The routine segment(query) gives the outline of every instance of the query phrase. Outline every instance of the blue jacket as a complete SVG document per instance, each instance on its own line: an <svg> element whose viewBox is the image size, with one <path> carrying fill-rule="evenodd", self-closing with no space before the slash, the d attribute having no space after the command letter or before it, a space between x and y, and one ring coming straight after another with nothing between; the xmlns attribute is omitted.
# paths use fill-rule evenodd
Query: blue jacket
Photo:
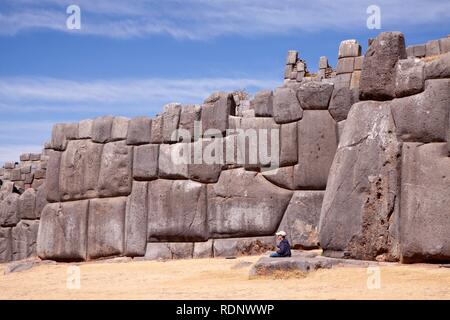
<svg viewBox="0 0 450 320"><path fill-rule="evenodd" d="M280 249L276 252L280 255L284 257L290 257L291 255L290 245L287 239L284 239L276 246Z"/></svg>

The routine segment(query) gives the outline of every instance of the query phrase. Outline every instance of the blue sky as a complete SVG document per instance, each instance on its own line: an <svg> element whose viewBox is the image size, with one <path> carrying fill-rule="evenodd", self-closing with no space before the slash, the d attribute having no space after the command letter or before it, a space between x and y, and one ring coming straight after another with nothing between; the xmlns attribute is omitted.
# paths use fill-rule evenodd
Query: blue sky
<svg viewBox="0 0 450 320"><path fill-rule="evenodd" d="M450 0L408 1L393 0L369 1L232 0L43 0L0 0L0 163L9 160L17 160L21 153L39 151L44 142L49 140L52 124L56 122L77 121L105 114L130 116L145 115L153 116L168 102L199 103L213 91L245 89L252 93L265 88L272 88L281 85L286 54L289 49L299 50L311 70L316 70L320 55L326 55L332 65L336 65L337 49L341 40L357 38L365 51L368 38L376 36L379 32L393 30L405 32L407 44L416 44L443 37L450 33ZM81 30L69 30L66 26L66 7L73 3L81 8ZM378 5L381 10L381 30L369 30L365 24L368 16L366 12L368 5Z"/></svg>

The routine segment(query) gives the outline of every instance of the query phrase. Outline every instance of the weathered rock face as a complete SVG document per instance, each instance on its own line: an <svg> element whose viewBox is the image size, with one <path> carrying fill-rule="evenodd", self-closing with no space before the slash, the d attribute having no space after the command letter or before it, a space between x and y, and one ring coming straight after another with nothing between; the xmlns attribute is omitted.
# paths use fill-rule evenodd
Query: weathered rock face
<svg viewBox="0 0 450 320"><path fill-rule="evenodd" d="M262 254L275 248L275 238L272 236L268 237L245 238L227 239L218 239L214 241L214 257L231 257L247 255L256 254Z"/></svg>
<svg viewBox="0 0 450 320"><path fill-rule="evenodd" d="M258 117L269 117L273 116L273 92L269 90L265 90L267 91L262 91L256 94L254 99L251 102L251 108L255 110L255 115Z"/></svg>
<svg viewBox="0 0 450 320"><path fill-rule="evenodd" d="M396 97L401 97L410 95L418 93L424 90L424 62L418 59L410 58L408 59L398 61L396 68L395 93Z"/></svg>
<svg viewBox="0 0 450 320"><path fill-rule="evenodd" d="M232 94L229 94L220 92L212 95L207 99L205 101L202 107L202 111L201 118L202 124L203 136L208 137L212 135L216 134L216 132L225 132L228 127L228 117L231 115L235 115L236 107L234 99Z"/></svg>
<svg viewBox="0 0 450 320"><path fill-rule="evenodd" d="M276 229L279 224L291 198L292 192L277 187L266 181L259 173L246 171L242 169L234 169L232 170L223 171L217 184L212 185L208 185L208 212L209 228L211 236L215 238L250 236L266 236L274 234Z"/></svg>
<svg viewBox="0 0 450 320"><path fill-rule="evenodd" d="M12 230L12 260L20 260L28 258L36 255L36 242L39 225L39 221L35 220L21 220Z"/></svg>
<svg viewBox="0 0 450 320"><path fill-rule="evenodd" d="M0 228L0 263L7 262L12 260L12 245L11 228Z"/></svg>
<svg viewBox="0 0 450 320"><path fill-rule="evenodd" d="M326 256L342 256L351 258L372 260L383 255L388 259L398 259L398 242L397 225L399 198L399 176L398 169L401 143L396 140L394 121L387 103L371 102L361 102L354 105L350 111L342 137L331 169L326 192L324 197L320 221L320 244Z"/></svg>
<svg viewBox="0 0 450 320"><path fill-rule="evenodd" d="M362 100L387 100L395 97L395 82L396 64L399 59L406 59L405 41L403 34L399 32L383 32L373 41L366 53L363 64L360 81L360 96Z"/></svg>
<svg viewBox="0 0 450 320"><path fill-rule="evenodd" d="M299 87L297 94L298 99L303 110L326 110L330 101L334 86L332 83L326 83L315 81L307 82Z"/></svg>
<svg viewBox="0 0 450 320"><path fill-rule="evenodd" d="M346 119L352 105L359 101L359 89L350 89L346 87L342 87L344 88L335 89L332 95L329 108L329 111L333 118L338 122L342 121Z"/></svg>
<svg viewBox="0 0 450 320"><path fill-rule="evenodd" d="M405 143L403 147L401 192L401 213L400 224L401 256L402 262L431 262L448 261L450 256L450 217L449 213L450 201L448 194L450 187L450 161L445 143L433 143L429 144L415 143Z"/></svg>
<svg viewBox="0 0 450 320"><path fill-rule="evenodd" d="M293 248L308 249L314 249L319 247L319 240L318 227L322 205L324 191L296 191L294 193L280 225L279 229L287 232L290 243Z"/></svg>
<svg viewBox="0 0 450 320"><path fill-rule="evenodd" d="M289 88L278 88L274 91L273 104L273 112L274 120L278 123L286 123L296 121L302 118L303 114L303 110L297 98L296 93L293 89Z"/></svg>
<svg viewBox="0 0 450 320"><path fill-rule="evenodd" d="M149 182L148 189L148 241L203 241L208 239L206 187L200 183L191 181L182 181L164 180L161 179Z"/></svg>
<svg viewBox="0 0 450 320"><path fill-rule="evenodd" d="M148 208L148 182L133 182L132 192L128 200L125 221L125 254L128 256L142 256L146 254L147 234Z"/></svg>

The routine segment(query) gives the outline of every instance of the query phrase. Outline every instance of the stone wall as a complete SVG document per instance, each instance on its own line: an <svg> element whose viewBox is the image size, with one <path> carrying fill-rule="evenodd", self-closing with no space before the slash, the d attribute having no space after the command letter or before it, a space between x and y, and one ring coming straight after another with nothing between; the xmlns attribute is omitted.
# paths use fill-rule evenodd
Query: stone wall
<svg viewBox="0 0 450 320"><path fill-rule="evenodd" d="M21 164L6 164L0 175L3 182L1 198L0 260L7 261L37 254L40 258L61 261L82 261L118 256L152 259L221 257L260 253L274 248L274 232L285 229L294 248L305 249L323 248L325 255L360 259L411 262L445 261L450 259L450 224L448 212L450 136L449 125L450 91L450 53L442 54L444 40L439 42L439 54L422 58L408 57L402 33L383 33L372 41L364 58L357 40L344 40L339 47L337 69L333 70L324 56L320 58L318 74L310 74L296 51L288 51L284 84L273 90L260 91L252 99L242 92L212 94L200 105L168 104L153 118L143 116L131 119L109 116L54 126L51 139L39 163L37 157L24 155Z"/></svg>

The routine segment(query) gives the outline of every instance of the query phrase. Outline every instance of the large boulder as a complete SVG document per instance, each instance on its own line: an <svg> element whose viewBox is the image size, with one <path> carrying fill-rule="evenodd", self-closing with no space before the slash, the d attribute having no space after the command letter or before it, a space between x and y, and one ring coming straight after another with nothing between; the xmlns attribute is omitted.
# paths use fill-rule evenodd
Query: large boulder
<svg viewBox="0 0 450 320"><path fill-rule="evenodd" d="M361 100L388 100L395 98L395 82L396 64L399 59L406 59L405 39L403 34L399 32L383 32L374 40L366 52L361 73L360 86L360 96Z"/></svg>
<svg viewBox="0 0 450 320"><path fill-rule="evenodd" d="M112 129L114 118L113 116L102 116L95 119L94 119L92 127L92 141L98 143L105 143L111 141L111 137Z"/></svg>
<svg viewBox="0 0 450 320"><path fill-rule="evenodd" d="M158 178L158 171L159 149L159 144L150 144L146 145L138 146L134 147L133 166L133 178L137 180L152 180Z"/></svg>
<svg viewBox="0 0 450 320"><path fill-rule="evenodd" d="M19 199L18 206L19 215L21 219L36 219L37 217L35 210L36 202L36 192L33 188L29 188L22 195L21 194Z"/></svg>
<svg viewBox="0 0 450 320"><path fill-rule="evenodd" d="M346 119L351 107L354 103L359 102L359 89L351 89L347 87L343 87L341 88L335 88L333 92L328 110L334 119L338 122L342 121Z"/></svg>
<svg viewBox="0 0 450 320"><path fill-rule="evenodd" d="M52 149L56 150L61 151L65 150L67 145L68 140L78 139L78 123L58 123L53 126L52 130L51 145Z"/></svg>
<svg viewBox="0 0 450 320"><path fill-rule="evenodd" d="M37 189L36 193L35 212L35 214L36 218L40 218L42 212L44 208L48 203L47 198L47 182L45 182Z"/></svg>
<svg viewBox="0 0 450 320"><path fill-rule="evenodd" d="M0 228L0 263L8 262L12 260L12 245L11 228Z"/></svg>
<svg viewBox="0 0 450 320"><path fill-rule="evenodd" d="M282 124L280 130L279 165L281 166L288 166L296 164L298 161L298 131L297 122L292 122L294 123Z"/></svg>
<svg viewBox="0 0 450 320"><path fill-rule="evenodd" d="M428 79L446 78L450 78L450 52L436 57L425 63L425 78Z"/></svg>
<svg viewBox="0 0 450 320"><path fill-rule="evenodd" d="M111 131L111 141L116 141L125 140L127 139L127 135L129 123L129 119L125 117L114 117L112 126Z"/></svg>
<svg viewBox="0 0 450 320"><path fill-rule="evenodd" d="M204 104L202 108L201 118L203 134L204 137L208 137L215 134L217 132L224 133L228 128L228 120L230 115L236 115L236 105L232 94L222 92L218 92L213 94L205 100Z"/></svg>
<svg viewBox="0 0 450 320"><path fill-rule="evenodd" d="M46 181L46 191L47 189L46 195L48 202L56 202L60 201L59 181L62 152L57 151L49 150L49 158L47 166Z"/></svg>
<svg viewBox="0 0 450 320"><path fill-rule="evenodd" d="M200 182L207 183L215 183L218 179L225 161L225 151L224 139L219 138L213 139L203 138L188 145L191 158L188 167L188 173L189 179Z"/></svg>
<svg viewBox="0 0 450 320"><path fill-rule="evenodd" d="M42 212L39 227L37 242L37 253L40 258L45 260L68 261L82 261L86 260L86 253L88 234L87 235L88 214L89 200L71 202L47 204Z"/></svg>
<svg viewBox="0 0 450 320"><path fill-rule="evenodd" d="M116 256L122 255L124 251L125 216L127 199L126 197L117 197L119 198L96 199L90 200L89 207L89 219L87 236L88 240L87 251L87 255L89 259L95 259L103 257Z"/></svg>
<svg viewBox="0 0 450 320"><path fill-rule="evenodd" d="M273 235L277 228L281 220L291 198L292 192L278 187L267 181L261 174L241 169L234 169L223 171L217 184L208 185L208 214L209 228L212 238L218 238L252 236L262 236Z"/></svg>
<svg viewBox="0 0 450 320"><path fill-rule="evenodd" d="M276 123L287 123L296 121L301 119L303 115L303 110L298 100L295 89L290 88L286 87L277 88L274 92L273 101L273 116Z"/></svg>
<svg viewBox="0 0 450 320"><path fill-rule="evenodd" d="M163 121L162 119L163 126L162 130L163 138L163 143L167 143L176 142L178 139L178 133L177 131L180 120L181 109L181 105L177 103L172 103L164 106L164 111L162 115Z"/></svg>
<svg viewBox="0 0 450 320"><path fill-rule="evenodd" d="M12 228L12 248L13 260L21 260L36 256L36 246L39 224L39 220L21 220L16 227Z"/></svg>
<svg viewBox="0 0 450 320"><path fill-rule="evenodd" d="M316 81L312 81L304 83L300 86L297 92L297 97L303 110L326 110L329 104L331 96L333 92L334 85L331 83Z"/></svg>
<svg viewBox="0 0 450 320"><path fill-rule="evenodd" d="M319 240L318 227L324 192L325 191L296 191L293 195L279 228L281 230L285 231L292 247L302 249L314 249L319 247Z"/></svg>
<svg viewBox="0 0 450 320"><path fill-rule="evenodd" d="M150 143L151 139L152 129L152 119L146 117L140 116L142 117L137 117L130 120L128 128L127 139L127 145L137 145L146 144Z"/></svg>
<svg viewBox="0 0 450 320"><path fill-rule="evenodd" d="M86 140L69 141L66 151L62 153L59 172L59 184L58 182L59 198L63 201L67 201L78 200L97 197L98 195L97 189L103 145ZM49 175L57 173L49 171Z"/></svg>
<svg viewBox="0 0 450 320"><path fill-rule="evenodd" d="M449 122L450 90L450 79L439 79L435 80L427 80L425 84L425 92L416 95L393 100L390 103L398 135L403 141L412 142L443 142L447 140L447 133Z"/></svg>
<svg viewBox="0 0 450 320"><path fill-rule="evenodd" d="M203 241L208 239L208 233L206 191L206 186L200 183L192 181L168 180L159 179L149 182L148 188L148 241Z"/></svg>
<svg viewBox="0 0 450 320"><path fill-rule="evenodd" d="M180 133L184 130L184 131L189 132L191 139L190 141L194 140L194 136L196 123L200 124L201 116L201 106L197 105L187 105L182 107L180 115L179 126ZM180 141L180 135L179 135L178 141ZM189 141L183 141L184 142L189 142Z"/></svg>
<svg viewBox="0 0 450 320"><path fill-rule="evenodd" d="M406 263L425 262L442 262L450 260L450 239L449 235L450 225L450 217L449 213L450 199L448 195L450 188L450 159L447 155L446 143L432 143L428 144L414 143L403 143L401 194L400 234L401 246L401 261Z"/></svg>
<svg viewBox="0 0 450 320"><path fill-rule="evenodd" d="M125 221L125 256L144 256L146 251L147 238L148 196L148 182L143 182L133 181L132 194L128 197Z"/></svg>
<svg viewBox="0 0 450 320"><path fill-rule="evenodd" d="M188 172L188 165L190 161L190 145L185 143L171 144L160 144L158 163L159 177L166 179L187 179L189 175Z"/></svg>
<svg viewBox="0 0 450 320"><path fill-rule="evenodd" d="M20 218L18 213L19 195L15 193L9 193L0 204L0 226L5 227L15 226L19 222Z"/></svg>
<svg viewBox="0 0 450 320"><path fill-rule="evenodd" d="M110 142L104 146L100 166L100 170L98 182L98 189L100 197L109 197L126 196L131 193L132 183L132 179L133 147L127 146L125 142L126 141Z"/></svg>
<svg viewBox="0 0 450 320"><path fill-rule="evenodd" d="M285 166L287 167L282 167L271 170L266 170L261 172L263 177L265 178L273 184L281 188L287 189L289 190L293 190L295 189L294 182L294 167L292 166Z"/></svg>
<svg viewBox="0 0 450 320"><path fill-rule="evenodd" d="M369 260L380 259L394 260L398 259L398 245L397 220L398 216L399 194L399 157L401 153L401 143L397 141L394 121L388 104L379 102L361 102L354 105L350 111L340 143L330 171L327 187L323 202L319 226L320 244L326 256L343 257Z"/></svg>
<svg viewBox="0 0 450 320"><path fill-rule="evenodd" d="M258 117L269 117L273 116L273 92L270 90L266 90L259 92L255 95L254 99L250 101L251 110L252 109L256 110L255 111L255 115Z"/></svg>
<svg viewBox="0 0 450 320"><path fill-rule="evenodd" d="M395 92L396 97L402 97L415 94L423 91L424 87L424 63L422 60L414 58L409 58L407 59L399 60L396 67Z"/></svg>
<svg viewBox="0 0 450 320"><path fill-rule="evenodd" d="M309 190L324 190L326 186L328 174L338 145L337 126L334 120L326 110L304 110L303 118L298 124L298 164L294 166L294 185L296 189Z"/></svg>

